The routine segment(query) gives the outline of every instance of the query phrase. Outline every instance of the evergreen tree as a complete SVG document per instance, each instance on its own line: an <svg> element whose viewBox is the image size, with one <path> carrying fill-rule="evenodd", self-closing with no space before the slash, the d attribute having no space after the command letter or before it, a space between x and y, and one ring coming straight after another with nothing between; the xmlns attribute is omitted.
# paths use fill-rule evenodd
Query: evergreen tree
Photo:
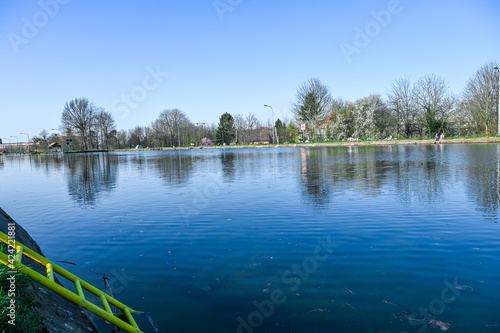
<svg viewBox="0 0 500 333"><path fill-rule="evenodd" d="M230 114L226 112L221 116L216 134L216 144L220 145L232 143L235 138L234 122L234 118Z"/></svg>
<svg viewBox="0 0 500 333"><path fill-rule="evenodd" d="M296 101L293 107L293 111L298 122L307 124L313 139L316 139L318 128L318 123L326 118L328 112L331 106L332 98L329 88L316 78L311 78L298 89L296 97Z"/></svg>

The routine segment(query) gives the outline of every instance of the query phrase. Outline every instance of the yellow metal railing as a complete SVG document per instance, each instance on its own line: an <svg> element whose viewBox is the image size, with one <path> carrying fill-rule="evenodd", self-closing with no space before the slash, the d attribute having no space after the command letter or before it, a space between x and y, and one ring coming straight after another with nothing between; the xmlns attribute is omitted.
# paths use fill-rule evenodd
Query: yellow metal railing
<svg viewBox="0 0 500 333"><path fill-rule="evenodd" d="M119 328L127 332L142 333L132 316L135 312L139 313L69 272L42 256L16 241L15 243L16 251L15 257L0 252L0 262L21 273L25 274L35 281L48 288L83 308L100 317ZM47 276L46 277L21 263L22 255L30 258L46 267ZM54 277L55 272L74 284L76 293L55 282ZM85 290L96 296L101 300L103 308L100 307L86 300L83 291ZM9 245L9 237L0 231L0 240ZM111 309L111 305L121 311L115 316Z"/></svg>

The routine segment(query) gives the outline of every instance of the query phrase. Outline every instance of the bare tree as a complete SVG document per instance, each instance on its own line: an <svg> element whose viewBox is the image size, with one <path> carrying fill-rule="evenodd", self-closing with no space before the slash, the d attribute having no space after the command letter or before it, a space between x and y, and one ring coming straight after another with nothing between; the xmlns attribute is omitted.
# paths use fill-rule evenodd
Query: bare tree
<svg viewBox="0 0 500 333"><path fill-rule="evenodd" d="M249 113L245 119L245 123L244 121L246 131L247 130L253 130L262 127L262 125L258 118L253 114Z"/></svg>
<svg viewBox="0 0 500 333"><path fill-rule="evenodd" d="M40 138L39 142L42 143L42 149L48 149L48 140L49 132L45 129L43 129L39 134Z"/></svg>
<svg viewBox="0 0 500 333"><path fill-rule="evenodd" d="M446 130L448 119L455 105L455 98L449 94L449 88L445 80L434 75L428 75L418 80L415 87L418 108L420 116L421 125L425 132L421 134L429 135Z"/></svg>
<svg viewBox="0 0 500 333"><path fill-rule="evenodd" d="M311 78L299 87L296 96L296 101L293 107L293 111L296 117L296 120L302 123L308 124L311 128L313 137L316 136L319 121L323 120L327 115L331 107L332 97L329 88L325 85L317 78Z"/></svg>
<svg viewBox="0 0 500 333"><path fill-rule="evenodd" d="M246 144L254 140L256 130L262 127L261 123L255 115L250 113L245 117L242 115L238 114L234 116L234 122L233 126L236 131L236 137L237 143L244 143Z"/></svg>
<svg viewBox="0 0 500 333"><path fill-rule="evenodd" d="M148 146L155 147L154 137L154 133L151 127L147 126L145 127L144 128L144 139L147 145Z"/></svg>
<svg viewBox="0 0 500 333"><path fill-rule="evenodd" d="M475 128L474 122L471 118L471 114L466 108L466 104L463 100L457 104L452 114L449 118L449 126L447 132L447 136L468 136L473 135L479 133Z"/></svg>
<svg viewBox="0 0 500 333"><path fill-rule="evenodd" d="M158 118L153 123L151 127L154 134L155 140L165 146L183 146L189 144L191 139L190 129L192 129L193 125L184 112L183 112L178 109L168 109L161 112Z"/></svg>
<svg viewBox="0 0 500 333"><path fill-rule="evenodd" d="M126 148L129 140L129 135L126 130L121 130L119 131L118 131L116 136L118 145L121 148Z"/></svg>
<svg viewBox="0 0 500 333"><path fill-rule="evenodd" d="M402 135L408 138L412 136L417 130L417 124L418 116L415 92L409 77L404 77L397 80L393 83L390 91L388 94L388 105L390 109L394 114L396 119L396 134L398 137Z"/></svg>
<svg viewBox="0 0 500 333"><path fill-rule="evenodd" d="M128 138L128 142L130 146L144 145L145 143L145 133L144 128L140 126L137 126L133 129L129 130Z"/></svg>
<svg viewBox="0 0 500 333"><path fill-rule="evenodd" d="M94 104L90 102L85 98L77 98L65 104L61 120L64 127L76 131L80 135L82 143L83 150L87 150L90 145L90 132L92 128L94 120L95 108Z"/></svg>
<svg viewBox="0 0 500 333"><path fill-rule="evenodd" d="M108 149L109 149L110 136L112 132L116 129L116 124L114 119L111 113L105 111L104 108L98 108L95 117L96 132L97 132L100 139L100 144Z"/></svg>
<svg viewBox="0 0 500 333"><path fill-rule="evenodd" d="M233 117L234 124L233 124L235 131L235 141L237 144L240 143L244 143L244 139L245 133L244 134L245 128L245 122L244 117L240 114L238 114Z"/></svg>
<svg viewBox="0 0 500 333"><path fill-rule="evenodd" d="M479 69L468 81L463 93L463 102L464 114L468 119L471 133L477 133L488 134L497 133L497 128L496 124L498 119L498 75L493 68L498 65L494 62L490 62Z"/></svg>

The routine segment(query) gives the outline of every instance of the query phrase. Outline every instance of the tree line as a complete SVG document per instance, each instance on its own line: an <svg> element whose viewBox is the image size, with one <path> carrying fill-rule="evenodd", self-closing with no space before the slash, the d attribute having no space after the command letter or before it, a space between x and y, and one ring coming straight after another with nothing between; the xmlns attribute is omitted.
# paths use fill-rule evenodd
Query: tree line
<svg viewBox="0 0 500 333"><path fill-rule="evenodd" d="M419 78L414 82L407 76L394 80L385 97L375 94L353 101L347 101L334 97L328 86L315 77L299 86L291 112L293 119L279 119L273 124L261 122L254 114L245 115L225 113L221 115L218 124L193 123L185 113L178 109L164 109L149 126L140 126L127 130L117 130L113 115L85 98L77 98L65 104L61 118L61 131L66 139L71 139L72 149L81 150L132 148L139 145L145 147L180 147L192 145L213 145L309 141L334 141L355 138L363 140L372 140L390 137L401 138L413 138L432 137L436 133L444 133L448 136L488 135L497 134L499 75L494 68L498 65L492 61L479 68L467 82L462 93L458 95L452 94L445 79L432 74ZM44 129L33 141L44 148L51 142L57 142L58 135L49 136ZM303 123L306 129L301 129Z"/></svg>
<svg viewBox="0 0 500 333"><path fill-rule="evenodd" d="M381 95L375 94L351 102L333 98L329 88L317 78L312 78L299 87L293 109L296 121L307 125L306 133L311 140L345 140L349 138L357 138L365 140L383 139L388 137L407 138L431 137L438 133L445 133L449 136L489 135L498 133L498 108L499 74L495 70L497 63L491 62L478 69L467 82L463 91L459 96L451 93L447 82L442 78L432 74L420 78L414 82L408 77L403 77L394 81L387 94L385 100Z"/></svg>

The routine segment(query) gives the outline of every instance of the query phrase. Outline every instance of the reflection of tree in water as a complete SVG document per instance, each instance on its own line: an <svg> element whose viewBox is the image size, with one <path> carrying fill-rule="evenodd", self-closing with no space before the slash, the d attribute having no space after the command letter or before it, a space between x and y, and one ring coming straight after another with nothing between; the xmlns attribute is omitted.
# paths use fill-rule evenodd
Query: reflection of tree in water
<svg viewBox="0 0 500 333"><path fill-rule="evenodd" d="M222 171L225 183L226 182L231 182L235 180L235 162L236 154L232 152L226 152L225 150L221 153L220 157L222 166Z"/></svg>
<svg viewBox="0 0 500 333"><path fill-rule="evenodd" d="M426 145L424 146L341 147L329 148L304 148L300 149L301 159L301 172L302 194L306 201L317 207L326 207L336 193L354 192L367 196L377 196L383 193L394 193L405 206L415 203L433 209L443 204L443 198L453 194L458 184L465 180L468 195L486 219L497 221L500 204L500 145L472 145L468 146L436 145ZM468 174L465 178L461 170Z"/></svg>
<svg viewBox="0 0 500 333"><path fill-rule="evenodd" d="M475 188L475 193L471 194L476 202L477 206L476 209L482 213L484 218L494 221L498 221L498 217L500 194L500 167L497 163L496 170L492 170L485 166L475 168L473 172L475 177L471 182L471 188Z"/></svg>
<svg viewBox="0 0 500 333"><path fill-rule="evenodd" d="M305 199L316 207L326 207L330 202L334 193L342 193L348 191L353 191L358 192L364 195L376 195L380 193L380 189L382 182L390 168L390 163L380 156L385 153L380 147L359 147L353 146L351 147L313 148L302 148L300 151L301 158L302 192Z"/></svg>
<svg viewBox="0 0 500 333"><path fill-rule="evenodd" d="M232 182L236 180L242 180L249 177L254 181L270 176L270 172L276 174L287 170L277 167L282 160L287 161L290 157L290 151L277 151L274 149L254 148L256 149L231 149L223 150L219 155L220 163L223 176L225 182Z"/></svg>
<svg viewBox="0 0 500 333"><path fill-rule="evenodd" d="M498 223L498 214L500 202L500 145L473 145L476 146L467 153L470 161L476 162L468 165L467 171L468 175L466 184L467 188L467 194L476 204L477 211L481 212L484 218Z"/></svg>
<svg viewBox="0 0 500 333"><path fill-rule="evenodd" d="M61 154L41 154L39 155L33 155L32 158L34 168L38 170L44 170L47 174L50 178L51 172L61 176L64 165L64 156Z"/></svg>
<svg viewBox="0 0 500 333"><path fill-rule="evenodd" d="M164 180L170 185L181 185L187 182L193 170L195 161L201 157L193 155L190 151L178 151L155 156L151 158L148 158L148 163L152 163L160 178Z"/></svg>
<svg viewBox="0 0 500 333"><path fill-rule="evenodd" d="M118 161L117 156L108 154L67 154L70 156L65 156L65 162L68 168L68 185L69 195L79 204L83 206L94 206L101 192L111 192L115 187L118 171Z"/></svg>
<svg viewBox="0 0 500 333"><path fill-rule="evenodd" d="M185 185L193 173L205 173L214 168L222 171L223 180L226 182L233 182L237 179L242 179L249 174L253 179L257 179L262 176L262 164L272 159L272 154L261 154L265 152L260 149L254 151L245 149L236 151L229 149L214 151L178 151L170 152L145 158L134 158L132 161L135 167L139 166L142 168L146 167L155 169L161 179L165 180L170 185Z"/></svg>
<svg viewBox="0 0 500 333"><path fill-rule="evenodd" d="M429 206L436 205L448 194L457 189L457 184L465 182L467 196L475 202L478 211L482 211L484 218L497 220L500 196L500 166L498 162L500 145L475 145L453 146L440 145L436 146L408 147L400 146L398 150L398 165L397 174L400 181L395 182L398 195L403 203L410 204L412 200L416 200Z"/></svg>
<svg viewBox="0 0 500 333"><path fill-rule="evenodd" d="M305 200L313 205L314 207L321 208L327 207L331 199L331 186L326 178L323 149L312 149L300 148L301 163L302 185L302 194Z"/></svg>
<svg viewBox="0 0 500 333"><path fill-rule="evenodd" d="M344 159L339 159L339 156L336 157L333 170L336 180L350 181L347 183L339 185L340 189L347 190L353 190L365 195L378 195L383 181L387 176L387 172L391 170L391 162L386 151L387 147L358 147L354 146L345 148L338 152L337 155L344 150Z"/></svg>
<svg viewBox="0 0 500 333"><path fill-rule="evenodd" d="M439 203L439 198L443 198L447 190L445 185L454 184L452 169L453 165L447 161L445 155L441 155L442 146L423 146L419 147L411 146L399 146L394 156L394 183L399 198L402 203L409 205L415 200L419 203L430 205Z"/></svg>

